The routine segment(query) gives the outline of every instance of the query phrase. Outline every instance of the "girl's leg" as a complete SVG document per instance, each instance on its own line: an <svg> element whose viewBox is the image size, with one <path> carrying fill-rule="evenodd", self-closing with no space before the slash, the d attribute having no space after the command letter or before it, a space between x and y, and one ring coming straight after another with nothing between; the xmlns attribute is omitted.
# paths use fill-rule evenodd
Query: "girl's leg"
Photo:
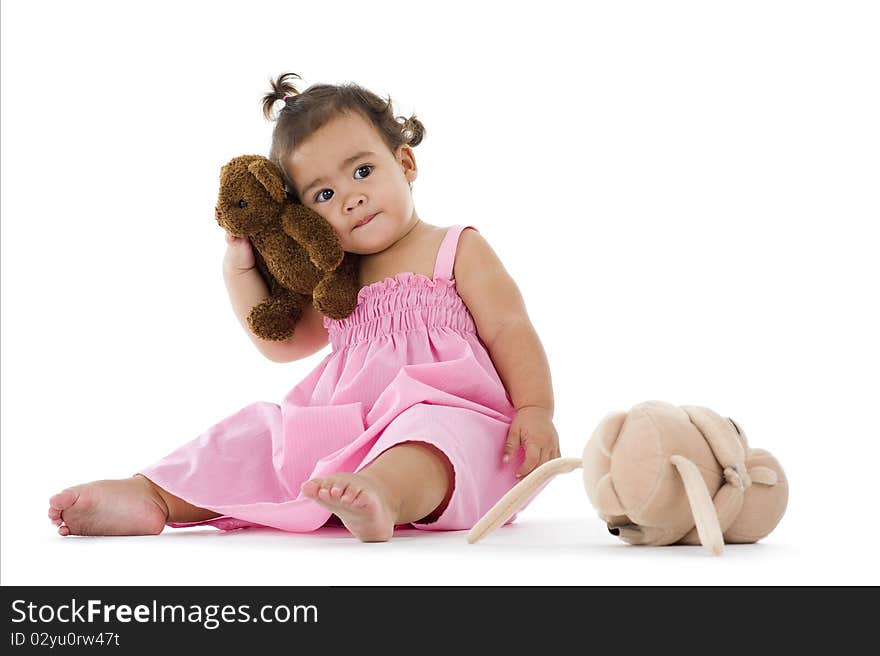
<svg viewBox="0 0 880 656"><path fill-rule="evenodd" d="M392 536L395 525L418 521L430 521L439 517L451 498L454 482L453 468L444 454L435 447L423 442L406 442L390 448L382 453L368 466L356 474L342 473L308 481L301 486L303 493L321 504L340 518L345 526L358 538L366 542L386 541Z"/></svg>
<svg viewBox="0 0 880 656"><path fill-rule="evenodd" d="M453 490L454 478L453 469L446 456L436 447L424 442L406 442L390 448L381 454L368 466L360 471L360 475L367 477L388 488L389 496L398 505L394 524L405 524L415 521L436 519L445 509Z"/></svg>
<svg viewBox="0 0 880 656"><path fill-rule="evenodd" d="M165 490L140 474L136 474L133 478L141 478L149 484L153 490L162 500L163 504L166 509L166 521L178 523L195 522L214 518L220 516L220 514L200 507L194 506Z"/></svg>
<svg viewBox="0 0 880 656"><path fill-rule="evenodd" d="M127 479L101 480L68 488L50 498L49 519L58 527L60 535L148 535L161 533L167 521L180 522L196 521L217 517L217 513L193 506L170 494L140 474Z"/></svg>

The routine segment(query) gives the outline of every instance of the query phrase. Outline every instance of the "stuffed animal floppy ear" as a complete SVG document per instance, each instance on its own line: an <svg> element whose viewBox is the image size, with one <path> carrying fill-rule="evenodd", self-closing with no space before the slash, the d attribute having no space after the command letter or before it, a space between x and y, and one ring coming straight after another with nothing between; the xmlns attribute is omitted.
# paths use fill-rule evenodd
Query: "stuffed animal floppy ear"
<svg viewBox="0 0 880 656"><path fill-rule="evenodd" d="M628 543L648 545L703 544L712 554L720 555L724 543L752 543L766 536L775 528L784 513L788 498L788 483L779 462L766 451L749 448L744 432L732 421L700 406L676 406L656 400L635 405L629 412L611 412L600 423L587 444L581 458L561 458L545 462L509 491L468 533L468 542L476 542L506 521L537 488L559 474L582 467L586 494L611 533Z"/></svg>
<svg viewBox="0 0 880 656"><path fill-rule="evenodd" d="M358 271L359 259L357 255L343 251L338 238L329 223L316 213L300 204L288 202L281 173L277 166L266 158L258 155L245 155L234 158L221 168L220 187L215 215L218 223L233 236L249 238L253 247L257 267L269 287L270 297L252 309L248 319L249 328L261 339L276 341L289 339L301 317L305 304L311 302L323 314L334 319L341 319L350 315L356 306L359 287Z"/></svg>

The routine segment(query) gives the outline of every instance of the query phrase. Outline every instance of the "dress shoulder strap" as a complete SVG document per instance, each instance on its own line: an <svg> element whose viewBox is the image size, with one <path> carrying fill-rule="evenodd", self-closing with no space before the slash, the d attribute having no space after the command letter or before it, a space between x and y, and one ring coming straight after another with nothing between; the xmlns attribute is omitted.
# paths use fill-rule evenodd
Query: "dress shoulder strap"
<svg viewBox="0 0 880 656"><path fill-rule="evenodd" d="M455 225L448 228L437 255L433 278L441 277L450 280L452 275L457 247L460 235L463 230L467 228L477 229L472 226L462 225Z"/></svg>

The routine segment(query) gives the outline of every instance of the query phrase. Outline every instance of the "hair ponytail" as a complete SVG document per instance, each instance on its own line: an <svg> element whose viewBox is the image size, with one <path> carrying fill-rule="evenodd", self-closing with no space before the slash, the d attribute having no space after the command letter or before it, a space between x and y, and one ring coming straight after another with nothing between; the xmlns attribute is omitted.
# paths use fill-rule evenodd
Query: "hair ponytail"
<svg viewBox="0 0 880 656"><path fill-rule="evenodd" d="M425 133L425 129L420 120L414 115L408 118L400 116L396 117L397 122L402 124L401 132L405 143L412 147L416 146L423 140Z"/></svg>
<svg viewBox="0 0 880 656"><path fill-rule="evenodd" d="M272 120L272 109L276 101L287 99L289 103L291 98L295 98L300 93L296 88L293 83L288 81L287 78L294 78L303 79L295 73L284 73L275 80L269 79L272 91L264 95L262 102L263 114L266 119Z"/></svg>

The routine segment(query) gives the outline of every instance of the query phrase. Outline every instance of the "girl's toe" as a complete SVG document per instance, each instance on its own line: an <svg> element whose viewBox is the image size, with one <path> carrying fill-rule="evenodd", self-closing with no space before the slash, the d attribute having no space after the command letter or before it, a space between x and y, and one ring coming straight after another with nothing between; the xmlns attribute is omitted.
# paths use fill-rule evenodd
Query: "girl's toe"
<svg viewBox="0 0 880 656"><path fill-rule="evenodd" d="M76 493L70 489L66 489L61 492L51 497L49 501L51 507L59 510L60 511L72 506L77 497Z"/></svg>
<svg viewBox="0 0 880 656"><path fill-rule="evenodd" d="M314 498L317 494L320 488L320 484L314 480L309 480L302 484L301 491L308 497Z"/></svg>

